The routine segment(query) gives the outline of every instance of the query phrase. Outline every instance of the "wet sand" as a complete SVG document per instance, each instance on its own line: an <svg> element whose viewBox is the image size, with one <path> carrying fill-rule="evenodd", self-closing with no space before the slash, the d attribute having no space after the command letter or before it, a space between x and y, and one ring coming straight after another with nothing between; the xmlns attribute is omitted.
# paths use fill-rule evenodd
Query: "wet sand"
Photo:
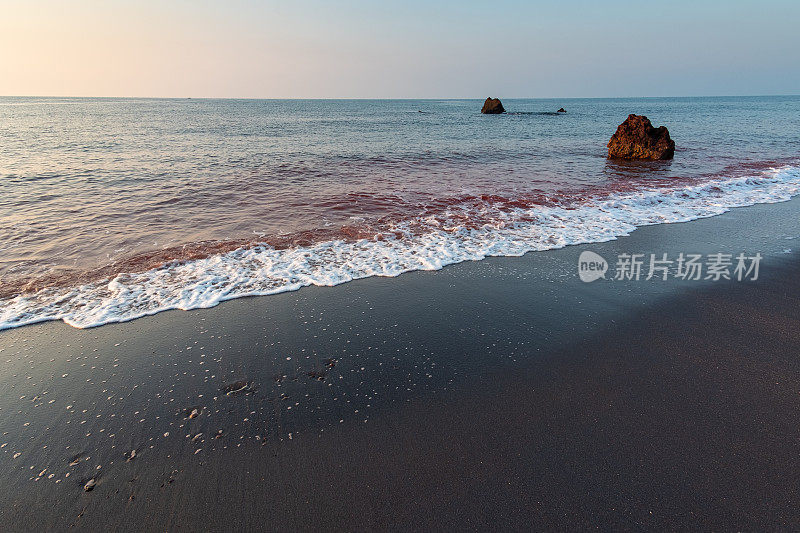
<svg viewBox="0 0 800 533"><path fill-rule="evenodd" d="M92 530L531 529L617 528L792 529L800 527L800 310L800 262L797 254L799 201L787 203L740 209L713 219L644 228L616 241L465 264L388 279L366 279L331 288L309 288L293 293L231 301L210 310L164 313L127 323L80 331L56 322L0 332L0 530ZM613 281L579 282L576 269L578 254L588 248L611 260L617 253L737 252L764 253L760 279L754 282Z"/></svg>

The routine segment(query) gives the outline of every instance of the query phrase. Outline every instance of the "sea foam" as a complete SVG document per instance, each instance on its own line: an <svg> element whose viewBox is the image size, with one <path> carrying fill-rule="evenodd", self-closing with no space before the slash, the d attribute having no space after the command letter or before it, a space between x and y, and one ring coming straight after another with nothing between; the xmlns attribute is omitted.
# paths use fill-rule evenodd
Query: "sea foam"
<svg viewBox="0 0 800 533"><path fill-rule="evenodd" d="M569 245L608 241L628 234L639 226L690 221L723 213L734 207L785 201L800 193L800 167L788 166L768 170L752 177L718 178L690 185L644 188L581 201L568 205L508 209L494 213L490 221L478 227L459 225L465 213L453 213L453 217L431 217L399 223L391 228L391 236L379 239L339 240L318 243L305 247L278 249L265 245L254 246L187 262L176 262L140 273L123 273L101 283L92 283L72 288L49 288L0 301L0 330L48 320L61 320L75 327L84 328L125 321L171 309L187 310L212 307L225 300L252 295L266 295L295 290L308 285L331 286L370 276L395 276L414 270L436 270L450 264L493 256L520 256L528 252L559 248Z"/></svg>

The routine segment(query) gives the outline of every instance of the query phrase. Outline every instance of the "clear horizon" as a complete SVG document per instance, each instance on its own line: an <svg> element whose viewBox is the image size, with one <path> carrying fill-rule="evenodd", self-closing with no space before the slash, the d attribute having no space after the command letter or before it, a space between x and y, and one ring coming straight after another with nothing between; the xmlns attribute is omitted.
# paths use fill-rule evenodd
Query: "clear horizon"
<svg viewBox="0 0 800 533"><path fill-rule="evenodd" d="M289 97L265 97L205 96L200 97L186 96L141 96L107 95L84 96L47 94L35 95L6 94L0 96L0 98L77 99L117 99L188 100L270 100L285 101L300 100L325 100L386 101L445 101L484 100L486 96L440 97L433 96L429 97ZM730 94L674 95L643 95L621 96L571 96L567 97L549 96L502 96L502 100L606 100L643 99L720 98L756 98L779 97L800 97L800 93L796 94ZM493 94L487 96L501 98L500 96Z"/></svg>
<svg viewBox="0 0 800 533"><path fill-rule="evenodd" d="M27 2L7 1L0 27L0 94L10 96L283 99L451 99L496 97L507 98L590 98L796 95L800 86L800 37L793 27L800 16L800 4L782 0L760 3L747 0L694 2L680 1L662 7L615 0L601 4L576 0L555 7L507 0L488 6L482 3L443 1L431 5L417 0L376 5L361 0L333 6L314 0L291 4L236 1L221 5L180 0L165 6L151 0L136 3L88 1L66 4L50 0Z"/></svg>

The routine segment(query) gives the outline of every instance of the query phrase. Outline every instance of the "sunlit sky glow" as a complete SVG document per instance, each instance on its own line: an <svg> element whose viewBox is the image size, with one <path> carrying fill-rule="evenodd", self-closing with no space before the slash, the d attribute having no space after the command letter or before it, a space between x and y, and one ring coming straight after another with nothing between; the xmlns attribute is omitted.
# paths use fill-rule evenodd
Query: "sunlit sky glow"
<svg viewBox="0 0 800 533"><path fill-rule="evenodd" d="M800 94L800 4L797 0L641 2L609 0L554 2L490 1L288 1L108 0L102 1L0 0L0 95L297 98L446 98L496 96L507 97L563 97Z"/></svg>

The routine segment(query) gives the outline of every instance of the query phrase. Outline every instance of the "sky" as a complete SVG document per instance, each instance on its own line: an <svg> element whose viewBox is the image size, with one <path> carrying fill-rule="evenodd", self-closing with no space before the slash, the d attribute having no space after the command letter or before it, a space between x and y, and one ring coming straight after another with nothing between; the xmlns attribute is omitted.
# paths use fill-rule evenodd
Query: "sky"
<svg viewBox="0 0 800 533"><path fill-rule="evenodd" d="M545 2L501 0L422 1L218 0L0 0L0 95L282 98L424 98L672 96L800 94L800 0L663 1L659 2L610 0Z"/></svg>

